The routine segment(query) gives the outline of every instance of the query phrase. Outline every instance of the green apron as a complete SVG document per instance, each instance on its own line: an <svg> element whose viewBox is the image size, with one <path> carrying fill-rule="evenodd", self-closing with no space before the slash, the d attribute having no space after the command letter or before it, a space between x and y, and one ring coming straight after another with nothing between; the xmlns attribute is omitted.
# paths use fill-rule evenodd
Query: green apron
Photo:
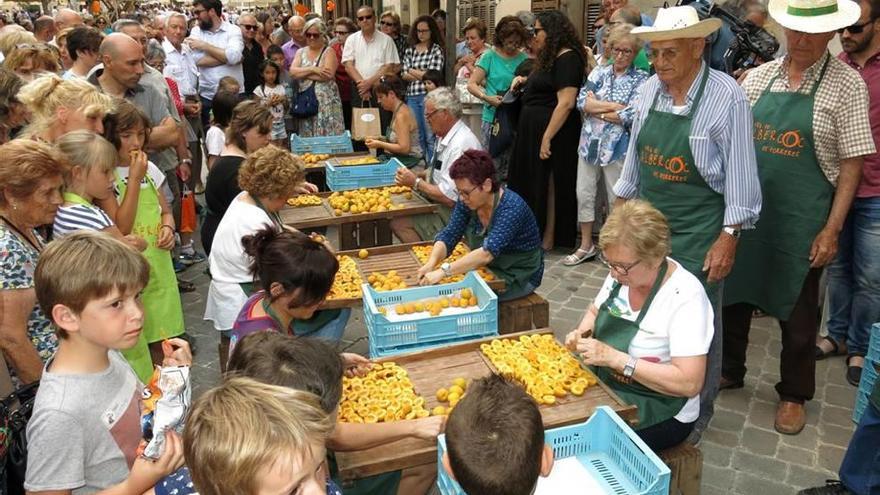
<svg viewBox="0 0 880 495"><path fill-rule="evenodd" d="M144 308L144 319L143 334L148 344L181 335L185 329L180 297L170 252L157 247L158 234L162 224L159 192L151 177L145 175L149 187L140 189L136 216L131 233L144 239L148 245L142 253L148 262L150 268L149 281L142 294L142 300ZM128 184L116 173L116 184L120 199L125 196Z"/></svg>
<svg viewBox="0 0 880 495"><path fill-rule="evenodd" d="M637 141L640 169L640 196L664 214L669 224L671 235L671 256L705 285L711 301L717 284L707 285L706 279L708 274L702 270L706 254L718 237L723 227L725 204L723 195L710 188L697 169L689 140L691 133L693 117L697 113L709 73L706 67L690 112L686 116L655 110L659 92L655 96L649 113L639 133Z"/></svg>
<svg viewBox="0 0 880 495"><path fill-rule="evenodd" d="M689 398L668 396L652 390L633 380L629 383L622 383L609 368L592 366L591 368L598 377L626 402L637 406L639 423L637 429L643 429L665 421L675 416L687 402ZM617 297L622 284L615 283L612 290L605 302L600 306L594 327L594 338L628 355L631 342L640 329L639 325L646 315L653 300L660 287L668 269L668 262L664 261L650 292L635 321L630 321L619 316L608 307Z"/></svg>
<svg viewBox="0 0 880 495"><path fill-rule="evenodd" d="M340 308L330 310L319 310L314 312L313 317L307 320L293 319L292 324L295 330L285 329L292 335L302 336L318 330L329 322L338 317L341 312ZM269 216L275 227L275 228L281 231L285 228L278 212L270 212L256 196L251 196L257 206L261 209ZM249 298L253 294L256 284L252 281L238 284ZM276 323L281 321L274 312L266 303L267 299L263 298L263 306L265 311Z"/></svg>
<svg viewBox="0 0 880 495"><path fill-rule="evenodd" d="M539 247L529 251L501 253L488 264L488 268L505 282L505 291L520 291L528 282L531 277L540 269L543 258L543 250ZM500 198L500 192L494 195L492 216L487 226L481 229L481 225L476 212L471 212L471 218L465 231L465 241L469 248L473 250L483 247L483 243L494 225L495 214Z"/></svg>
<svg viewBox="0 0 880 495"><path fill-rule="evenodd" d="M141 382L145 384L151 379L153 371L153 365L146 338L145 332L141 332L138 340L134 347L122 351L123 355L137 375ZM68 192L64 192L63 197L66 202L77 204L93 208L98 208L84 198L74 193Z"/></svg>
<svg viewBox="0 0 880 495"><path fill-rule="evenodd" d="M771 80L753 107L755 134L755 148L763 200L760 218L753 230L744 231L739 242L735 264L725 283L724 305L744 302L759 307L766 313L783 321L787 320L802 290L805 278L810 268L809 254L813 241L825 224L831 207L834 189L821 170L815 151L815 142L812 128L815 94L828 65L827 59L818 78L809 94L770 91L776 77Z"/></svg>

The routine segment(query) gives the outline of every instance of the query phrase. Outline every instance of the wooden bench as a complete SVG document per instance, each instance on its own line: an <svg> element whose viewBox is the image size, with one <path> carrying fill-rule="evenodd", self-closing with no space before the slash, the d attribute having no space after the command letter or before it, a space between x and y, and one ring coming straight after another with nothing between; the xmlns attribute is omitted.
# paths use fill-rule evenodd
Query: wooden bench
<svg viewBox="0 0 880 495"><path fill-rule="evenodd" d="M663 451L658 454L661 459L669 468L671 472L669 495L696 495L700 494L703 459L703 454L698 448L688 442L683 443Z"/></svg>
<svg viewBox="0 0 880 495"><path fill-rule="evenodd" d="M549 327L549 303L536 292L520 298L507 301L499 302L499 334L506 334L530 330L534 328L542 328Z"/></svg>

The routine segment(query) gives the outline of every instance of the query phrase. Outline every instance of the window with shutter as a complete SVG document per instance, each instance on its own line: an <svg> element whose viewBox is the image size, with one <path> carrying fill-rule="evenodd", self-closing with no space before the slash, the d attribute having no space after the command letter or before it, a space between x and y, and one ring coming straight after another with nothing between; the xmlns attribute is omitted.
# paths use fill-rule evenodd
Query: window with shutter
<svg viewBox="0 0 880 495"><path fill-rule="evenodd" d="M492 0L460 0L458 4L458 11L459 15L458 26L464 27L468 18L472 17L476 17L482 20L487 26L487 42L490 43L494 34L494 30L496 22L496 1Z"/></svg>
<svg viewBox="0 0 880 495"><path fill-rule="evenodd" d="M595 35L596 33L595 23L599 18L601 11L601 4L590 3L586 5L584 12L584 20L586 44L591 47L595 45L596 39Z"/></svg>

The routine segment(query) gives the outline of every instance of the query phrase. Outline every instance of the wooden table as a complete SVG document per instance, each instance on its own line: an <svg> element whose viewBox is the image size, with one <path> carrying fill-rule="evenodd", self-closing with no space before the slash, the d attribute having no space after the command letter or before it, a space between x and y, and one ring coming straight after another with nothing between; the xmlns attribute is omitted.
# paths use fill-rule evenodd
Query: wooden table
<svg viewBox="0 0 880 495"><path fill-rule="evenodd" d="M418 246L433 245L435 241L422 241L414 243L396 244L392 245L370 248L368 259L362 259L358 257L358 250L340 251L336 254L349 256L355 261L362 279L366 282L369 275L375 272L386 273L391 270L396 270L408 287L418 287L418 269L422 266L411 247ZM362 298L351 298L347 299L328 299L321 308L329 309L348 307L356 307L362 305ZM505 288L504 281L497 277L487 283L491 289L497 293Z"/></svg>
<svg viewBox="0 0 880 495"><path fill-rule="evenodd" d="M378 362L393 361L405 368L414 386L416 393L425 398L425 407L429 410L440 404L435 395L437 389L444 386L448 387L454 378L461 377L469 381L486 376L496 369L479 349L480 344L500 337L490 337L460 344L416 352L377 360ZM392 443L360 451L335 453L342 479L349 480L437 462L436 442L407 438ZM590 387L580 397L571 395L558 399L555 404L539 406L545 429L583 422L590 417L598 406L608 405L624 419L632 424L636 419L636 407L625 403L608 387L600 381L598 385ZM500 338L516 338L521 335L542 334L552 334L552 330L546 328L507 335Z"/></svg>
<svg viewBox="0 0 880 495"><path fill-rule="evenodd" d="M433 213L437 212L437 204L431 202L414 192L408 200L401 194L395 194L391 196L394 204L402 204L404 208L389 210L384 212L335 215L328 202L330 191L316 194L322 201L322 205L296 207L286 206L279 212L283 222L299 230L306 231L311 228L337 225L339 230L337 247L342 250L346 250L378 246L391 245L393 240L390 225L391 218Z"/></svg>

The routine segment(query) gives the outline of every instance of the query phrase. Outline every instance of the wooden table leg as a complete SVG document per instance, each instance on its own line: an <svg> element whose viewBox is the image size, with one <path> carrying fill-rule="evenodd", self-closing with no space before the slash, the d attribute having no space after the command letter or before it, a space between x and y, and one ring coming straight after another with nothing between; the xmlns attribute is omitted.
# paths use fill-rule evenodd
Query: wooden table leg
<svg viewBox="0 0 880 495"><path fill-rule="evenodd" d="M349 250L358 248L358 224L355 223L339 224L339 241L338 245L340 250Z"/></svg>

